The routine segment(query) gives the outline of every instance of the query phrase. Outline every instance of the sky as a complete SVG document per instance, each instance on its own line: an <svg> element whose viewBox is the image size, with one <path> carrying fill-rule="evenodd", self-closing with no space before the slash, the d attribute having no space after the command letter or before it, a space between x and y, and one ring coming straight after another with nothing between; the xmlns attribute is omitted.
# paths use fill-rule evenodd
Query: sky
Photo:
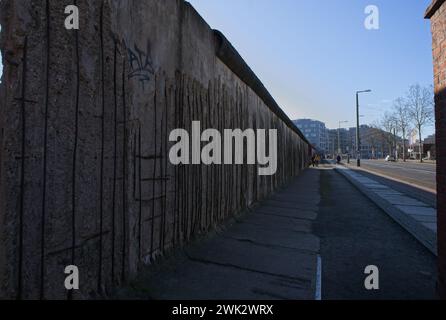
<svg viewBox="0 0 446 320"><path fill-rule="evenodd" d="M373 124L386 110L391 110L393 101L406 93L410 85L418 83L424 86L433 85L433 75L430 22L424 19L424 12L432 0L279 0L189 0L212 28L222 31L263 83L290 119L310 118L322 121L330 128L337 128L340 121L350 121L345 126L356 126L356 108L355 91L371 89L373 93L360 95L361 123ZM375 5L379 10L379 30L367 30L363 24L367 16L364 9L369 5ZM424 135L433 133L433 127L426 130Z"/></svg>
<svg viewBox="0 0 446 320"><path fill-rule="evenodd" d="M279 0L188 0L213 28L222 31L257 75L288 116L292 119L310 118L322 121L330 128L337 128L340 121L349 121L342 126L355 126L355 94L356 90L371 89L373 93L360 95L361 123L372 124L386 111L391 109L393 101L398 97L404 95L410 85L418 83L427 86L433 84L433 75L430 24L428 20L423 19L424 13L431 0ZM364 11L369 4L379 8L380 24L378 30L367 30L364 25L367 15ZM424 136L433 133L433 127L426 129ZM0 76L3 68L0 61Z"/></svg>

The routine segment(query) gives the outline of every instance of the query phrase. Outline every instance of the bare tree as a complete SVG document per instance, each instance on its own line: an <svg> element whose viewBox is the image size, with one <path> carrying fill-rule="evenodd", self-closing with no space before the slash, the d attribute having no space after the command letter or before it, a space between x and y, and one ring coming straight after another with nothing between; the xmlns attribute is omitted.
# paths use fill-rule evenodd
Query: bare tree
<svg viewBox="0 0 446 320"><path fill-rule="evenodd" d="M410 124L410 120L408 103L405 99L400 97L394 101L394 116L396 120L397 125L402 135L403 153L403 161L406 162L406 139L408 135L410 128L409 129Z"/></svg>
<svg viewBox="0 0 446 320"><path fill-rule="evenodd" d="M392 113L386 112L383 116L380 122L380 126L383 131L383 137L388 146L389 150L389 155L395 154L392 150L395 143L395 138L397 127L397 121L395 117Z"/></svg>
<svg viewBox="0 0 446 320"><path fill-rule="evenodd" d="M385 128L383 126L383 120L382 119L375 121L371 126L374 130L374 136L379 143L380 148L381 152L381 157L384 157L384 151L387 147L388 145L389 135Z"/></svg>
<svg viewBox="0 0 446 320"><path fill-rule="evenodd" d="M382 130L378 129L376 125L372 124L368 129L366 134L365 139L371 147L372 149L372 157L373 159L377 159L378 148L380 145L382 149L383 144L382 140L383 136L382 134Z"/></svg>
<svg viewBox="0 0 446 320"><path fill-rule="evenodd" d="M434 117L433 104L433 92L432 87L423 87L418 84L410 86L406 99L408 108L409 117L416 130L417 128L419 139L419 144L420 162L423 162L422 156L423 152L422 133L422 129L427 125L432 124Z"/></svg>

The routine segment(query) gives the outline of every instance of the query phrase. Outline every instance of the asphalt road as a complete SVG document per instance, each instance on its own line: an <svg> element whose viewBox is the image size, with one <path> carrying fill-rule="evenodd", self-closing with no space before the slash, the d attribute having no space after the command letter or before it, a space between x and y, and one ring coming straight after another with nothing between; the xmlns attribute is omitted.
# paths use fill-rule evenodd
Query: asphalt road
<svg viewBox="0 0 446 320"><path fill-rule="evenodd" d="M404 162L386 162L382 160L362 160L361 163L363 168L369 170L394 178L422 187L434 190L436 189L436 166L432 164L428 163Z"/></svg>
<svg viewBox="0 0 446 320"><path fill-rule="evenodd" d="M321 169L320 183L321 199L318 215L314 228L315 234L320 237L321 243L322 275L322 299L435 299L436 259L424 246L361 193L343 177L328 166L323 165ZM379 269L379 279L380 289L375 291L366 290L364 284L365 276L364 271L367 265L376 265Z"/></svg>

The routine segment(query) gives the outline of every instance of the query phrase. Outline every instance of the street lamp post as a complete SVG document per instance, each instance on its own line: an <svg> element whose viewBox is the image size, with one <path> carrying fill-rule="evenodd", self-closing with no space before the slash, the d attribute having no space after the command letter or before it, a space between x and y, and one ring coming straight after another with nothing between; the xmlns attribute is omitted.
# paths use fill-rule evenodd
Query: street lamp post
<svg viewBox="0 0 446 320"><path fill-rule="evenodd" d="M356 94L356 115L357 121L356 134L356 138L357 166L360 167L361 148L360 141L360 134L359 129L360 131L359 124L359 94L362 93L368 93L372 91L370 90L364 90L360 91L357 91Z"/></svg>

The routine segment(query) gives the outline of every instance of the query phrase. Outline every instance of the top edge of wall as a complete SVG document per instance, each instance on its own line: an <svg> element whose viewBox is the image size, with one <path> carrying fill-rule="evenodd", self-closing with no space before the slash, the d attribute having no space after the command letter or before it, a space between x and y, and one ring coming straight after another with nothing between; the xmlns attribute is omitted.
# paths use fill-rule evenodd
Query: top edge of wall
<svg viewBox="0 0 446 320"><path fill-rule="evenodd" d="M425 19L430 19L438 10L441 6L446 0L432 0L432 2L426 10L425 15Z"/></svg>

